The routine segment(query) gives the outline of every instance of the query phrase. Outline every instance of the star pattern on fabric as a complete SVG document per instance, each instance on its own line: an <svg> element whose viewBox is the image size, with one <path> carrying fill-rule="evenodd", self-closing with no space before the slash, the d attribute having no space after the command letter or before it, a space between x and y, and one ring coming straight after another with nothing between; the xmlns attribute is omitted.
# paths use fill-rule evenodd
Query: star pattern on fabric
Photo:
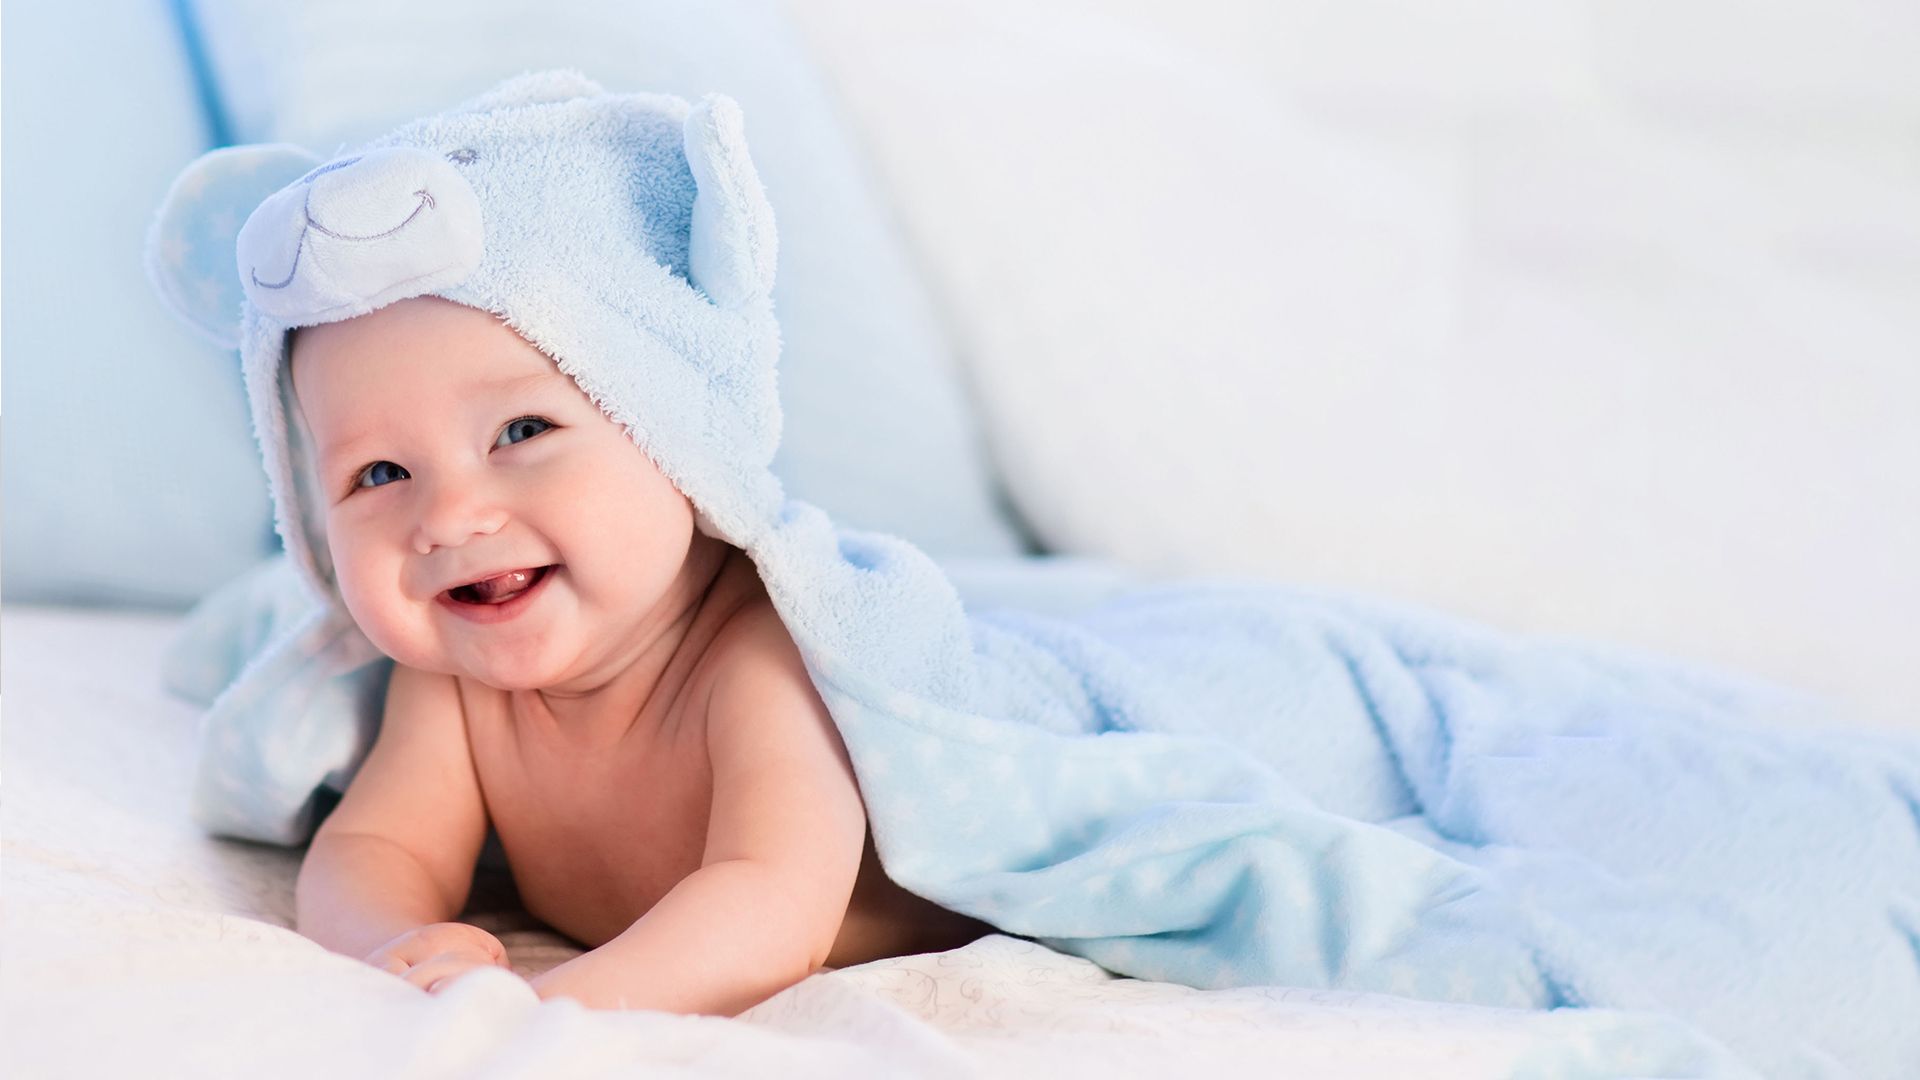
<svg viewBox="0 0 1920 1080"><path fill-rule="evenodd" d="M1135 887L1144 892L1156 892L1164 887L1170 878L1170 871L1163 862L1152 862L1135 868L1130 876Z"/></svg>
<svg viewBox="0 0 1920 1080"><path fill-rule="evenodd" d="M204 192L210 181L212 170L208 168L192 169L178 179L176 190L180 196L188 198L197 198Z"/></svg>
<svg viewBox="0 0 1920 1080"><path fill-rule="evenodd" d="M1115 939L1101 949L1105 957L1100 961L1106 966L1121 969L1134 967L1140 951L1131 939Z"/></svg>
<svg viewBox="0 0 1920 1080"><path fill-rule="evenodd" d="M222 304L225 298L225 292L220 283L212 279L202 278L193 282L192 288L200 305L210 311L215 310Z"/></svg>
<svg viewBox="0 0 1920 1080"><path fill-rule="evenodd" d="M1264 927L1258 926L1258 913L1254 905L1249 903L1240 903L1229 921L1229 928L1237 935L1252 935L1264 937Z"/></svg>
<svg viewBox="0 0 1920 1080"><path fill-rule="evenodd" d="M1477 982L1467 970L1456 968L1448 974L1446 981L1446 1000L1463 1002L1474 1000Z"/></svg>
<svg viewBox="0 0 1920 1080"><path fill-rule="evenodd" d="M168 265L177 269L185 266L190 253L190 246L184 237L176 233L170 233L160 240L158 250L161 260Z"/></svg>
<svg viewBox="0 0 1920 1080"><path fill-rule="evenodd" d="M888 779L892 771L892 763L888 754L876 749L868 752L860 760L860 771L863 778L873 782Z"/></svg>
<svg viewBox="0 0 1920 1080"><path fill-rule="evenodd" d="M903 824L916 824L924 820L926 816L922 810L921 804L912 799L900 799L895 802L894 818Z"/></svg>
<svg viewBox="0 0 1920 1080"><path fill-rule="evenodd" d="M1130 789L1140 784L1146 778L1146 764L1139 755L1130 755L1122 758L1117 766L1110 773L1115 783L1123 784Z"/></svg>

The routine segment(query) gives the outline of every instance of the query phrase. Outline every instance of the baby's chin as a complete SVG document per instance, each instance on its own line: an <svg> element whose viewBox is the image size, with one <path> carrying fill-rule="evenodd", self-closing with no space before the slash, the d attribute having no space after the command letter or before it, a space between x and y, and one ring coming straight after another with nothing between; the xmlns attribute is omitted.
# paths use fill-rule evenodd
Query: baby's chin
<svg viewBox="0 0 1920 1080"><path fill-rule="evenodd" d="M563 665L543 656L517 657L505 654L505 649L483 657L449 658L444 661L443 672L501 691L528 691L545 689L564 681L566 672Z"/></svg>
<svg viewBox="0 0 1920 1080"><path fill-rule="evenodd" d="M535 639L524 650L507 646L478 650L422 646L416 642L387 647L376 639L374 643L397 662L418 670L453 676L502 691L543 689L563 681L567 670L565 659L553 656L553 641Z"/></svg>
<svg viewBox="0 0 1920 1080"><path fill-rule="evenodd" d="M544 690L556 685L559 680L542 677L503 677L497 674L464 672L455 674L472 682L502 693L515 692L532 692Z"/></svg>

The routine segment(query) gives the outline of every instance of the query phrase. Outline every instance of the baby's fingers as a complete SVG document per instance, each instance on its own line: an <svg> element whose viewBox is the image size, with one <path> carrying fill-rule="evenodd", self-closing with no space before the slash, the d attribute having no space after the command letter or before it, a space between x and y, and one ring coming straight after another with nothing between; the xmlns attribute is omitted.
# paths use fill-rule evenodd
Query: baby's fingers
<svg viewBox="0 0 1920 1080"><path fill-rule="evenodd" d="M412 966L404 972L403 978L409 983L433 993L437 985L475 968L496 966L490 961L467 956L438 956Z"/></svg>
<svg viewBox="0 0 1920 1080"><path fill-rule="evenodd" d="M436 995L459 978L474 969L492 965L475 965L473 967L454 973L441 976L426 986L426 991L431 995Z"/></svg>

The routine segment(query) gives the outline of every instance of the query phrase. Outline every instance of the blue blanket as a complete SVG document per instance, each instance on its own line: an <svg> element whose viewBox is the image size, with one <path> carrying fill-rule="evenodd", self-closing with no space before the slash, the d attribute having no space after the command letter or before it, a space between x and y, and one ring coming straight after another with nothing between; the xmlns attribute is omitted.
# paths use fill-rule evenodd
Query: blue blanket
<svg viewBox="0 0 1920 1080"><path fill-rule="evenodd" d="M1774 1076L1920 1075L1920 740L1794 727L1821 717L1812 701L1650 660L1510 638L1459 620L1332 593L1239 582L1173 584L1125 592L1069 619L996 610L966 618L919 552L891 538L835 534L818 512L789 515L786 543L822 558L831 544L853 575L836 616L878 628L939 627L903 668L924 674L913 686L877 683L845 627L812 627L819 593L782 614L807 632L809 663L849 743L888 871L911 890L1125 974L1210 987L1268 984L1332 987L1519 1008L1601 1007L1674 1013Z"/></svg>

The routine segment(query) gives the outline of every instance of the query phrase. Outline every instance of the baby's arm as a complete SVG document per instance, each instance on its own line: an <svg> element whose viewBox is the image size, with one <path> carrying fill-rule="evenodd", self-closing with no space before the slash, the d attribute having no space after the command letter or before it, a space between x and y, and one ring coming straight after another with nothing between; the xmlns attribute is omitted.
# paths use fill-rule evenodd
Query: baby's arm
<svg viewBox="0 0 1920 1080"><path fill-rule="evenodd" d="M485 808L471 761L457 690L452 678L396 665L387 693L382 728L371 751L340 802L318 830L303 861L296 886L296 930L329 949L373 963L422 986L485 961L505 965L505 949L485 930L450 922L465 906L486 828Z"/></svg>
<svg viewBox="0 0 1920 1080"><path fill-rule="evenodd" d="M617 938L532 980L542 998L569 996L592 1008L637 1008L732 1016L812 974L825 963L848 909L867 834L865 814L848 757L833 721L810 683L799 654L770 608L737 616L713 646L727 650L707 704L707 741L713 776L713 797L702 864Z"/></svg>

